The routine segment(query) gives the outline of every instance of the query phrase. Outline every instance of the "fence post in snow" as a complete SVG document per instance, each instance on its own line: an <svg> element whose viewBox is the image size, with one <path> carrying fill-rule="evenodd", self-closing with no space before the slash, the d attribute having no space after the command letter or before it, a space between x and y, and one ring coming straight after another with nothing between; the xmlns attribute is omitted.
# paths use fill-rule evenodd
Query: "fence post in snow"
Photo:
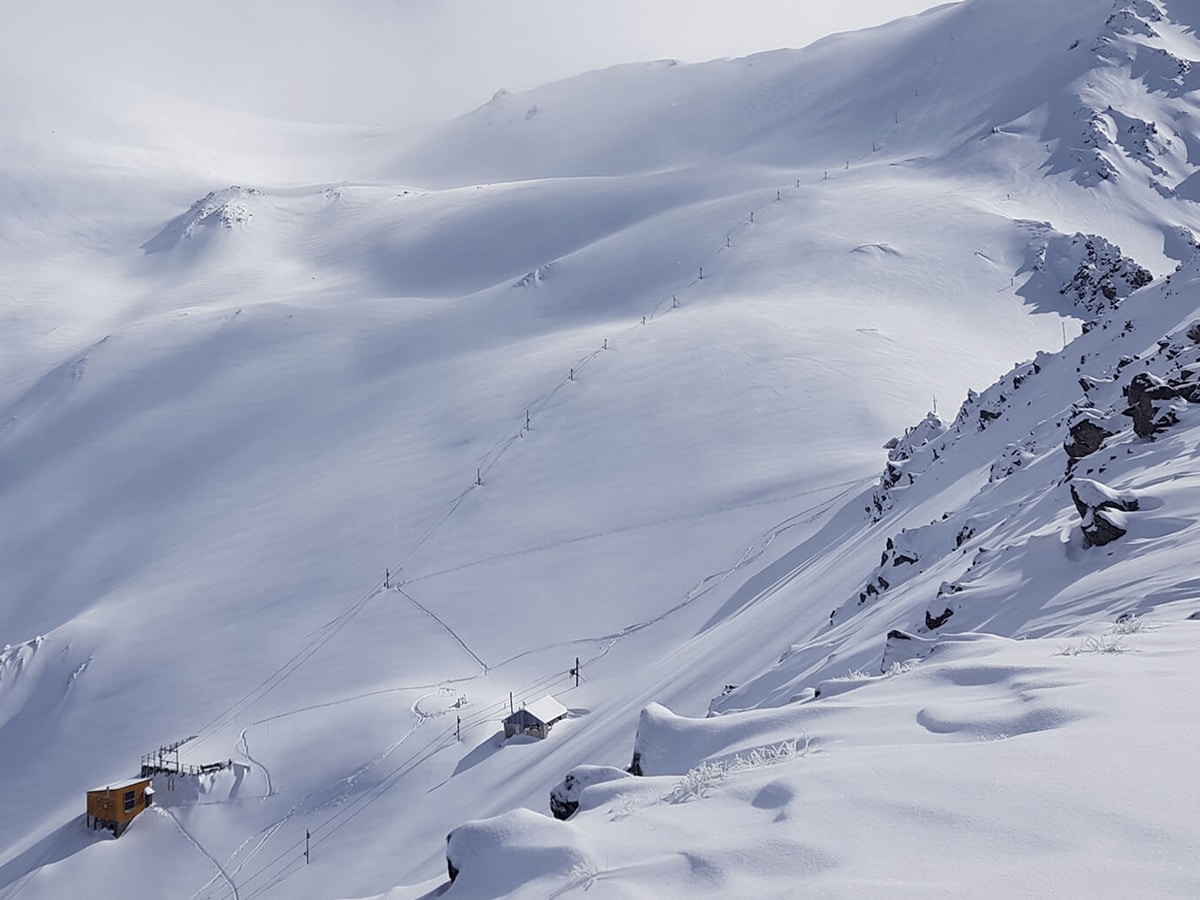
<svg viewBox="0 0 1200 900"><path fill-rule="evenodd" d="M477 471L476 486L482 486L481 473L481 468L477 467Z"/></svg>
<svg viewBox="0 0 1200 900"><path fill-rule="evenodd" d="M750 213L750 223L754 223L755 219L754 218L754 212L753 209Z"/></svg>
<svg viewBox="0 0 1200 900"><path fill-rule="evenodd" d="M575 372L574 367L570 369L569 379L570 381L574 381L574 376Z"/></svg>
<svg viewBox="0 0 1200 900"><path fill-rule="evenodd" d="M703 280L704 278L703 268L702 264L699 268L699 280Z"/></svg>

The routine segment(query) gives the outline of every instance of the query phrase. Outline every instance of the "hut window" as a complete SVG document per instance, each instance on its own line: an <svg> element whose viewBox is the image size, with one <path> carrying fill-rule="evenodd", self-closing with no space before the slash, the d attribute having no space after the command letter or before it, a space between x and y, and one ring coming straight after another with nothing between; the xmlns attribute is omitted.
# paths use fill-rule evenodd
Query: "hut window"
<svg viewBox="0 0 1200 900"><path fill-rule="evenodd" d="M128 813L134 810L136 803L136 792L133 790L124 791L124 812Z"/></svg>

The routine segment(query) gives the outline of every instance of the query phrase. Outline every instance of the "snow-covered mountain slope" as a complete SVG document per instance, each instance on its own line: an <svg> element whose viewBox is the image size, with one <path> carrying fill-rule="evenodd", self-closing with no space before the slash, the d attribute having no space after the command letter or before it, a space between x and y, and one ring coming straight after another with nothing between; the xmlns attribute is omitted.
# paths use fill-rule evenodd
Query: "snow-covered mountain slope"
<svg viewBox="0 0 1200 900"><path fill-rule="evenodd" d="M384 152L383 138L240 122L253 138L212 125L220 152L179 150L195 137L137 145L145 156L89 163L89 150L67 147L49 170L22 168L44 141L36 111L8 168L15 204L0 234L8 255L0 412L0 644L0 762L12 802L28 816L0 821L0 897L59 897L135 869L141 897L358 897L408 883L418 895L444 882L444 835L460 823L526 805L542 810L548 789L581 762L626 766L641 710L652 700L690 717L714 710L783 706L822 679L880 665L884 634L942 616L933 580L966 581L941 629L1055 636L1117 609L1099 595L1062 587L1063 613L1024 603L997 619L994 600L1019 586L953 544L961 528L984 516L963 547L1051 555L1060 544L1024 540L1049 509L1069 533L1065 488L1042 487L1028 513L1016 477L1051 470L1052 414L1072 404L1069 357L1042 356L969 404L956 432L931 421L894 448L888 486L875 487L883 442L922 414L1078 332L1078 318L1111 317L1080 340L1100 354L1123 332L1129 294L1191 253L1200 221L1189 193L1192 98L1184 69L1164 81L1163 54L1199 58L1188 5L1073 2L1054 7L972 0L884 28L741 62L621 68L491 103L416 150ZM141 816L121 841L98 840L79 826L84 789L134 771L141 755L188 734L184 762L236 761L250 768L159 786L160 812ZM502 714L550 691L572 710L543 743L499 745ZM569 877L574 853L548 849L510 882L532 879ZM1178 274L1175 321L1135 321L1133 342L1177 331L1190 314ZM884 590L875 571L887 540L906 529L888 552L922 555ZM446 895L498 894L470 877ZM1118 496L1143 489L1091 472ZM554 831L538 831L531 847L555 847ZM1036 35L1010 20L1037 12Z"/></svg>
<svg viewBox="0 0 1200 900"><path fill-rule="evenodd" d="M558 828L520 812L467 825L451 833L447 857L459 874L447 896L486 896L496 879L514 896L548 896L596 885L607 896L653 896L674 887L709 896L786 895L802 888L848 897L881 882L897 895L995 896L1054 890L1192 896L1200 885L1189 861L1200 837L1193 813L1198 794L1189 775L1198 716L1191 698L1200 588L1192 568L1200 501L1194 458L1200 432L1200 259L1098 318L1064 350L1023 363L982 394L972 394L948 427L932 415L895 442L881 483L842 510L864 524L836 526L837 552L821 533L788 552L807 565L770 585L782 602L740 606L737 631L762 636L788 630L798 638L773 668L715 699L711 718L684 719L653 703L643 712L631 748L634 779L617 770L594 785L556 790L576 805ZM1119 781L1121 798L1097 794L1097 784ZM828 614L812 597L843 597ZM910 861L937 848L918 873ZM866 563L872 540L879 565Z"/></svg>

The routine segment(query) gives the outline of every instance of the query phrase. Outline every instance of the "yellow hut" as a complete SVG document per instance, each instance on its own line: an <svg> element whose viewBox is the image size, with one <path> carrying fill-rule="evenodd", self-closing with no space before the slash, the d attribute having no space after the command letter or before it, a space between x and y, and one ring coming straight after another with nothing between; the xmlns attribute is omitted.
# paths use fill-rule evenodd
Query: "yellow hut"
<svg viewBox="0 0 1200 900"><path fill-rule="evenodd" d="M151 778L139 778L115 783L87 792L87 822L90 828L107 828L118 838L137 815L152 804L154 793Z"/></svg>

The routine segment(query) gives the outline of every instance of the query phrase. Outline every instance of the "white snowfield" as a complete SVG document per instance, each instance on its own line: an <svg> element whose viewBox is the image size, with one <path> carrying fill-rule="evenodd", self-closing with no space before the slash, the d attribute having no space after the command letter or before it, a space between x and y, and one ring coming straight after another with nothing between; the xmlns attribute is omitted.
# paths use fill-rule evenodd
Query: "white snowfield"
<svg viewBox="0 0 1200 900"><path fill-rule="evenodd" d="M0 820L0 900L118 895L130 898L607 897L1198 895L1195 669L1200 589L1193 567L1200 489L1194 469L1200 377L1196 97L1197 9L1179 0L968 0L880 28L740 60L622 67L495 99L427 139L238 117L88 80L5 79L0 201L0 778L11 813ZM155 777L156 803L117 841L83 826L85 788L136 774L142 756L186 737L181 764L240 763L207 776ZM544 741L500 741L503 716L550 693L570 711ZM576 811L566 823L549 817L549 793L581 765Z"/></svg>

